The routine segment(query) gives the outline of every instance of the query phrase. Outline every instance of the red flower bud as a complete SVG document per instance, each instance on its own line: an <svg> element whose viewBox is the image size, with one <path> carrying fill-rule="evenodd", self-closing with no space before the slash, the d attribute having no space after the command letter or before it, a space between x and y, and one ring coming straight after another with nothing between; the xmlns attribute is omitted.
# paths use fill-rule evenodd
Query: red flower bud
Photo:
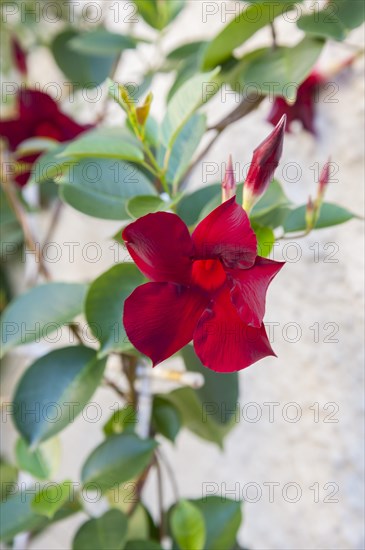
<svg viewBox="0 0 365 550"><path fill-rule="evenodd" d="M224 178L222 184L222 203L228 200L233 197L236 193L236 184L233 167L232 161L232 157L230 154L229 158Z"/></svg>
<svg viewBox="0 0 365 550"><path fill-rule="evenodd" d="M330 169L331 163L330 158L324 166L323 167L320 176L318 188L317 198L317 202L321 203L323 199L327 186L329 182L330 174Z"/></svg>
<svg viewBox="0 0 365 550"><path fill-rule="evenodd" d="M286 121L286 117L284 114L273 131L254 151L251 164L247 176L244 186L243 208L249 213L253 206L265 192L272 179L274 172L278 165L282 152Z"/></svg>
<svg viewBox="0 0 365 550"><path fill-rule="evenodd" d="M13 35L11 42L13 59L15 65L17 69L23 76L27 77L27 61L25 52L21 46L17 38Z"/></svg>

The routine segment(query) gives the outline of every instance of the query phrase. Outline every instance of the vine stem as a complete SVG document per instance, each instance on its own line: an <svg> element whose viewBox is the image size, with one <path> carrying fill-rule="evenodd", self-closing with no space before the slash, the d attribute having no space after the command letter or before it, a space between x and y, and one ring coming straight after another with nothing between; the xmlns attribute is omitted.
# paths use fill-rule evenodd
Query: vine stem
<svg viewBox="0 0 365 550"><path fill-rule="evenodd" d="M1 179L2 187L10 205L22 229L26 246L34 255L36 263L38 264L38 272L44 276L47 281L51 280L51 276L45 264L40 250L36 243L25 213L22 205L17 195L13 184L5 177Z"/></svg>

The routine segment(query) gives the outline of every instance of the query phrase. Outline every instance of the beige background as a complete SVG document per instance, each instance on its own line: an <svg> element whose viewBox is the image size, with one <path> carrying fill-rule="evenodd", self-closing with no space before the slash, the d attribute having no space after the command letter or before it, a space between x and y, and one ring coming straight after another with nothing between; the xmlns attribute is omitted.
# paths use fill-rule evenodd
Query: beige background
<svg viewBox="0 0 365 550"><path fill-rule="evenodd" d="M300 242L300 260L290 261L272 285L267 307L267 321L278 323L273 344L279 359L268 358L240 374L242 420L228 436L224 453L186 432L180 434L176 446L163 442L166 454L172 459L182 496L201 497L206 482L216 482L221 492L231 498L246 496L245 519L239 537L241 544L253 550L316 550L323 549L360 550L364 548L363 511L363 412L363 221L358 220L317 232ZM303 203L314 188L312 166L315 161L322 164L329 155L339 165L338 182L332 183L328 191L328 200L338 202L362 216L364 195L363 150L363 62L359 60L352 69L337 79L336 103L319 102L317 121L319 136L316 142L309 134L295 132L286 138L282 163L277 172L290 198ZM61 260L51 268L55 276L62 280L88 279L102 272L114 262L109 238L121 225L92 219L66 207L61 225L54 238L65 250ZM216 162L219 173L230 152L241 166L250 161L252 150L271 130L265 119L270 104L264 101L259 110L237 123L224 133L206 158L207 162ZM102 438L101 424L87 423L81 418L62 433L63 461L57 479L76 478L84 459ZM222 25L222 9L206 23L202 22L202 1L191 1L172 27L163 45L167 49L186 40L212 36ZM85 519L81 514L54 527L30 544L33 549L69 549L72 532ZM9 396L25 365L45 351L46 345L33 345L16 350L6 361L4 391ZM32 54L32 80L44 83L63 80L43 51ZM63 243L75 240L83 245L90 242L100 243L103 253L101 261L90 263L77 251L74 264L70 264ZM139 58L134 52L126 55L116 75L119 80L134 80L149 56L156 61L145 45ZM217 120L234 107L234 97L223 103L218 96L207 108L210 121ZM168 77L160 76L154 83L154 114L161 117L164 93L169 83ZM117 398L103 387L93 398L103 410L103 419L107 419ZM353 51L344 45L330 45L321 59L324 66ZM293 23L281 23L278 34L279 41L290 44L300 36ZM302 177L295 183L284 180L282 166L293 161L301 167ZM152 476L144 494L146 502L155 510L155 482ZM92 119L89 106L81 103L64 107ZM202 166L191 175L191 189L202 186ZM346 43L360 45L364 39L361 28L350 35ZM277 258L284 253L288 261L296 251L279 245ZM268 35L262 31L251 44L258 46L267 42ZM295 332L288 322L300 325L301 337L294 344ZM334 326L339 327L334 342L324 342ZM120 113L112 106L109 121L115 124ZM298 502L287 502L295 497L294 486L287 483L295 484L302 494ZM5 431L5 442L10 444L15 437L11 429ZM315 342L312 327L317 322L319 329L319 342ZM296 415L293 401L302 416L296 423L288 421ZM274 418L270 423L268 403L274 403ZM337 486L336 502L325 502ZM319 487L319 502L315 502L314 483ZM262 491L261 498L255 503L255 487ZM336 263L328 263L328 254L333 251ZM263 414L257 422L250 421L258 411ZM275 488L274 499L270 498L268 484ZM33 222L40 229L46 222L38 219ZM114 25L110 25L125 32L126 25ZM171 502L172 494L166 490L166 502ZM319 257L314 262L314 250L319 249ZM136 29L148 33L142 23ZM238 2L226 3L235 10ZM320 418L314 419L317 406Z"/></svg>

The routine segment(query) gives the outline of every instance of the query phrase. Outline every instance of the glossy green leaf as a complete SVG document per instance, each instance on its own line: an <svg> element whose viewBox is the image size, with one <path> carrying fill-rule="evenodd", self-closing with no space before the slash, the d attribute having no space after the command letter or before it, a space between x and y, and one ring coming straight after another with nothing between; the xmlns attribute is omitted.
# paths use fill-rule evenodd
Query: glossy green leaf
<svg viewBox="0 0 365 550"><path fill-rule="evenodd" d="M174 442L177 435L181 427L182 422L181 419L180 414L176 407L161 396L155 396L153 401L152 416L152 425L155 431L161 434L168 439Z"/></svg>
<svg viewBox="0 0 365 550"><path fill-rule="evenodd" d="M252 223L252 228L256 234L257 240L258 252L257 250L258 255L264 257L268 257L273 247L275 241L275 237L272 228Z"/></svg>
<svg viewBox="0 0 365 550"><path fill-rule="evenodd" d="M43 356L34 362L26 371L18 384L14 399L14 421L17 428L26 441L30 443L33 448L41 442L55 435L73 421L86 405L97 388L102 377L106 361L98 359L95 350L81 346L72 346L70 347L57 349Z"/></svg>
<svg viewBox="0 0 365 550"><path fill-rule="evenodd" d="M21 438L18 439L15 450L16 458L19 469L30 473L33 477L44 480L49 479L55 475L60 465L61 450L60 443L58 438L52 438L40 445L37 449L31 450L25 440Z"/></svg>
<svg viewBox="0 0 365 550"><path fill-rule="evenodd" d="M220 184L212 184L185 195L184 196L177 206L176 211L178 214L188 226L192 226L199 220L201 213L204 208L214 197L218 197L221 192L221 188Z"/></svg>
<svg viewBox="0 0 365 550"><path fill-rule="evenodd" d="M206 130L206 116L202 114L195 114L188 120L179 133L172 148L168 165L167 176L167 181L175 188L182 178L192 160L202 138Z"/></svg>
<svg viewBox="0 0 365 550"><path fill-rule="evenodd" d="M128 522L127 517L119 510L113 509L108 511L100 517L92 519L83 524L77 532L73 541L72 550L123 550L124 548Z"/></svg>
<svg viewBox="0 0 365 550"><path fill-rule="evenodd" d="M32 167L31 173L27 185L36 184L45 184L51 181L58 180L66 170L71 168L75 162L71 157L64 157L60 158L59 155L64 151L67 146L67 143L63 143L51 148L40 156Z"/></svg>
<svg viewBox="0 0 365 550"><path fill-rule="evenodd" d="M133 263L122 263L114 266L95 280L91 285L85 301L85 313L87 321L91 329L100 342L101 348L101 353L104 355L112 351L124 351L131 348L131 346L125 332L122 321L124 302L134 289L146 280Z"/></svg>
<svg viewBox="0 0 365 550"><path fill-rule="evenodd" d="M242 513L241 509L242 503L238 501L231 500L226 497L216 496L208 496L202 499L190 501L202 512L205 521L206 529L206 535L205 550L213 550L230 549L234 546L237 534L242 522ZM207 491L215 488L207 486Z"/></svg>
<svg viewBox="0 0 365 550"><path fill-rule="evenodd" d="M298 19L297 24L299 28L309 34L322 37L335 39L341 41L345 39L351 29L358 27L364 22L365 14L365 5L364 1L332 0L328 4L324 6L322 10L318 10L318 5L316 5L314 11L308 14L304 14Z"/></svg>
<svg viewBox="0 0 365 550"><path fill-rule="evenodd" d="M317 229L329 227L341 224L357 217L357 216L348 210L335 204L329 203L323 203L321 208L320 215L315 227ZM285 220L283 225L285 232L293 232L305 230L306 226L305 218L306 206L304 205L291 211Z"/></svg>
<svg viewBox="0 0 365 550"><path fill-rule="evenodd" d="M73 167L62 176L59 186L61 199L72 207L90 216L103 219L124 220L129 218L126 208L126 202L132 197L142 195L154 195L156 192L149 180L135 165L119 160L87 158L82 158Z"/></svg>
<svg viewBox="0 0 365 550"><path fill-rule="evenodd" d="M120 55L121 52L126 49L133 49L136 45L136 41L131 37L116 33L111 32L104 28L99 28L94 30L82 33L70 40L69 45L72 50L80 53L101 56Z"/></svg>
<svg viewBox="0 0 365 550"><path fill-rule="evenodd" d="M140 439L137 435L128 433L123 433L119 435L110 436L107 440L97 447L87 459L82 469L81 477L83 485L86 486L97 488L103 492L119 484L132 479L143 471L149 463L157 444L153 439Z"/></svg>
<svg viewBox="0 0 365 550"><path fill-rule="evenodd" d="M68 29L63 31L55 37L50 46L53 56L58 66L65 75L73 84L75 88L93 88L101 84L110 74L116 59L116 54L106 55L98 55L76 51L72 47L72 41L81 36L75 29Z"/></svg>
<svg viewBox="0 0 365 550"><path fill-rule="evenodd" d="M31 501L34 495L29 492L21 491L7 498L7 500L1 502L0 507L1 522L0 523L0 540L4 542L10 542L18 533L36 530L47 524L47 519L43 516L34 512L31 507Z"/></svg>
<svg viewBox="0 0 365 550"><path fill-rule="evenodd" d="M58 483L53 482L45 485L34 497L31 503L31 507L35 513L52 519L58 510L59 511L65 503L72 499L73 493L72 481L64 481L66 482Z"/></svg>
<svg viewBox="0 0 365 550"><path fill-rule="evenodd" d="M194 390L190 388L182 388L173 391L167 394L162 394L164 398L174 405L181 417L183 426L201 438L214 443L222 447L224 437L234 425L234 418L224 424L218 422L213 418L216 416L226 419L226 417L231 415L231 412L224 408L220 409L219 402L209 401L203 403Z"/></svg>
<svg viewBox="0 0 365 550"><path fill-rule="evenodd" d="M296 98L298 85L306 78L312 69L320 54L324 44L323 40L309 37L306 37L294 47L279 47L274 50L270 49L265 49L261 55L247 64L244 73L244 78L245 82L254 84L259 89L262 94L267 94L283 96L290 102L294 102Z"/></svg>
<svg viewBox="0 0 365 550"><path fill-rule="evenodd" d="M124 407L115 411L105 425L104 424L103 430L106 436L118 434L128 431L134 431L135 427L137 423L137 412L133 406L127 403Z"/></svg>
<svg viewBox="0 0 365 550"><path fill-rule="evenodd" d="M176 69L176 77L167 95L167 101L169 102L173 96L183 84L197 73L201 72L202 61L208 42L195 42L197 43L187 44L187 54L183 57L184 50L184 46L181 47L174 51L168 56L167 61L168 67L171 66L170 70ZM183 56L178 60L178 55Z"/></svg>
<svg viewBox="0 0 365 550"><path fill-rule="evenodd" d="M48 283L38 286L19 296L8 305L1 317L1 357L15 346L41 340L42 336L48 336L63 325L72 321L83 309L83 303L87 289L87 285L75 283Z"/></svg>
<svg viewBox="0 0 365 550"><path fill-rule="evenodd" d="M124 128L114 127L107 128L95 129L84 133L78 138L68 143L64 150L59 154L59 158L65 157L86 158L96 159L93 157L101 158L116 159L137 162L143 161L144 156L140 144L134 136Z"/></svg>
<svg viewBox="0 0 365 550"><path fill-rule="evenodd" d="M218 86L213 82L220 69L215 70L207 73L199 73L184 83L168 103L167 110L161 126L161 137L163 145L168 148L171 148L177 136L181 129L196 110L205 103L218 91Z"/></svg>
<svg viewBox="0 0 365 550"><path fill-rule="evenodd" d="M184 0L173 0L175 1L167 0L134 0L138 11L135 17L138 19L138 14L152 27L158 30L161 30L174 20L184 6Z"/></svg>
<svg viewBox="0 0 365 550"><path fill-rule="evenodd" d="M128 200L126 204L126 210L130 217L136 219L148 214L163 210L167 203L158 196L148 195L139 195Z"/></svg>
<svg viewBox="0 0 365 550"><path fill-rule="evenodd" d="M234 49L241 45L252 36L260 29L272 22L277 16L286 12L295 3L287 1L283 4L276 2L271 4L266 2L258 3L254 6L249 6L235 16L213 40L209 44L205 52L203 60L203 70L209 70L226 61L230 58Z"/></svg>
<svg viewBox="0 0 365 550"><path fill-rule="evenodd" d="M192 503L186 500L180 500L174 507L171 513L170 518L171 531L181 550L202 550L205 548L206 532L204 517L200 510Z"/></svg>

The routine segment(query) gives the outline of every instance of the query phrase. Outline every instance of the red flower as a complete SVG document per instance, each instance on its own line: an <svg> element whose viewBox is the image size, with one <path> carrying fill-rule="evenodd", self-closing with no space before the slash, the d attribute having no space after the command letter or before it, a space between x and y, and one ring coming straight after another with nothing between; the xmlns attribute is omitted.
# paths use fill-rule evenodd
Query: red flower
<svg viewBox="0 0 365 550"><path fill-rule="evenodd" d="M235 201L233 197L218 207L200 222L191 236L184 222L175 214L163 212L146 215L126 227L122 233L128 250L141 272L152 281L136 288L125 302L123 319L128 338L138 350L151 358L154 366L166 359L193 340L196 353L205 366L218 372L230 372L240 370L269 355L275 355L268 340L263 322L267 286L284 264L257 256L257 240L245 211Z"/></svg>
<svg viewBox="0 0 365 550"><path fill-rule="evenodd" d="M48 95L39 91L27 89L21 89L17 97L17 103L18 115L15 119L3 120L0 121L0 136L5 137L11 151L15 151L19 144L27 139L35 137L41 137L50 138L61 142L70 140L91 127L90 125L80 125L59 110L58 104ZM33 164L40 154L34 154L29 156L24 156L17 159L19 162ZM22 186L25 185L29 177L29 171L16 177L17 183Z"/></svg>
<svg viewBox="0 0 365 550"><path fill-rule="evenodd" d="M302 123L303 128L315 135L316 133L314 124L315 110L315 99L320 85L324 83L325 79L320 73L314 70L298 88L296 101L292 104L288 104L283 97L277 97L274 102L267 120L275 126L285 113L287 117L286 131L289 132L293 121L298 120Z"/></svg>

